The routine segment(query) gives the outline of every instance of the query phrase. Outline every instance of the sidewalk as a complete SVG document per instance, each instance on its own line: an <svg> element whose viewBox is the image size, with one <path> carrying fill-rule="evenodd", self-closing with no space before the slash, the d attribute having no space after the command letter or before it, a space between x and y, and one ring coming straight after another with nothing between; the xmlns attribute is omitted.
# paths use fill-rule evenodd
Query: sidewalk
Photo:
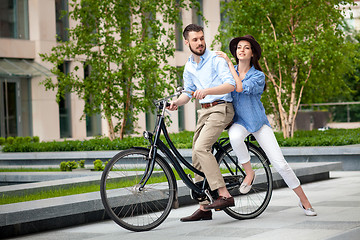
<svg viewBox="0 0 360 240"><path fill-rule="evenodd" d="M318 214L316 217L306 217L297 205L298 201L294 193L287 188L278 189L274 190L272 199L266 211L256 219L239 221L231 218L223 212L217 212L213 214L213 220L190 223L181 223L179 218L190 214L197 209L195 205L172 210L168 218L156 229L146 232L135 233L124 229L109 220L91 224L19 237L14 239L32 239L41 240L54 239L59 240L63 239L74 240L87 239L98 240L116 239L127 240L140 239L144 240L149 239L165 240L176 239L216 240L223 239L244 239L289 240L355 240L359 239L360 231L360 171L336 171L330 173L331 179L302 185Z"/></svg>

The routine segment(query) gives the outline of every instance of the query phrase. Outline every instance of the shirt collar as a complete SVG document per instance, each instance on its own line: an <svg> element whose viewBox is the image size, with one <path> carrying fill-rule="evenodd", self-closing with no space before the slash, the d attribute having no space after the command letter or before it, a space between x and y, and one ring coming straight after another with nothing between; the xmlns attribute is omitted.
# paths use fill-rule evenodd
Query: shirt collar
<svg viewBox="0 0 360 240"><path fill-rule="evenodd" d="M247 75L252 73L252 72L256 70L254 66L255 65L251 66L251 67L246 74L244 79L245 79ZM238 65L235 65L234 67L238 75L239 75L238 69Z"/></svg>
<svg viewBox="0 0 360 240"><path fill-rule="evenodd" d="M210 51L211 50L206 49L203 55L201 56L200 57L200 63L202 62L209 57ZM195 64L196 62L194 60L194 52L190 57L191 62Z"/></svg>

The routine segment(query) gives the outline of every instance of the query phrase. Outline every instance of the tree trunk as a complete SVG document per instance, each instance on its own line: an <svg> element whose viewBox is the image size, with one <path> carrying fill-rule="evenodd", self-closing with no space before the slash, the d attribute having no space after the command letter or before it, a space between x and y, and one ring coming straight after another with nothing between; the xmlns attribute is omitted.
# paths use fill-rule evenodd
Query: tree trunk
<svg viewBox="0 0 360 240"><path fill-rule="evenodd" d="M115 139L115 134L113 122L111 116L108 116L107 114L106 118L108 123L109 130L108 135L109 133L109 138L111 141Z"/></svg>
<svg viewBox="0 0 360 240"><path fill-rule="evenodd" d="M131 103L131 82L128 86L127 84L127 88L125 92L126 96L125 107L124 114L121 125L120 134L120 139L122 140L125 133L125 128L126 124L129 114Z"/></svg>

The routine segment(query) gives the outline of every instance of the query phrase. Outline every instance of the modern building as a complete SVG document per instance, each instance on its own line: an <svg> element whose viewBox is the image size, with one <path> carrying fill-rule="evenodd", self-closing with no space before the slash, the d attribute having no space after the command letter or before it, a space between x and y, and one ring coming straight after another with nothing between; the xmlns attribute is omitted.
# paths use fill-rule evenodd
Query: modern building
<svg viewBox="0 0 360 240"><path fill-rule="evenodd" d="M58 39L67 40L65 29L76 24L65 18L60 19L61 11L68 9L68 0L0 0L0 137L15 136L39 136L41 140L56 140L64 138L77 139L82 139L98 135L107 135L107 122L99 116L86 117L83 121L79 119L83 113L84 102L74 94L68 94L57 104L56 99L56 91L46 91L44 86L40 84L44 79L51 76L50 69L54 66L42 61L39 54L50 52L52 47L58 45ZM206 18L210 21L205 34L210 43L220 21L220 0L212 0L210 1L199 1ZM173 121L171 131L178 131L180 122L180 129L193 130L195 125L195 104L189 104L180 113L174 112L172 117ZM180 37L177 47L176 57L171 60L174 65L183 66L190 54ZM151 114L143 113L138 123L138 132L151 127L153 120ZM196 11L182 12L185 25L195 21L200 23L201 19L196 15ZM63 72L70 72L75 66L71 61L60 67ZM186 118L184 112L188 112ZM84 75L88 73L84 70ZM52 76L55 81L56 77Z"/></svg>
<svg viewBox="0 0 360 240"><path fill-rule="evenodd" d="M360 0L355 0L353 1L357 4L356 5L351 7L351 12L350 10L346 11L345 17L345 21L347 22L350 27L357 31L360 31ZM348 8L350 7L348 6L344 6Z"/></svg>
<svg viewBox="0 0 360 240"><path fill-rule="evenodd" d="M0 137L15 136L39 136L41 141L65 139L83 139L99 135L108 135L108 127L106 121L99 116L93 116L80 120L83 113L84 101L72 93L67 94L58 104L56 100L56 91L46 91L44 86L40 84L46 77L52 77L55 82L57 77L51 75L50 70L53 66L47 62L43 62L38 54L50 52L52 48L58 44L58 40L67 40L65 28L73 27L75 23L66 18L60 18L62 10L68 10L68 0L0 0ZM198 0L205 18L209 21L204 29L206 40L209 46L215 37L221 19L220 4L221 0ZM195 129L197 102L191 102L183 107L178 111L171 113L172 124L169 129L172 132L187 130L191 131ZM189 49L185 46L181 36L178 36L175 57L169 60L175 66L184 66L190 54ZM154 117L148 113L142 113L139 119L136 131L141 132L146 129L151 129L154 123ZM183 10L181 14L184 26L190 23L195 23L204 25L201 18L196 14L197 9L187 11ZM58 68L64 72L71 72L76 64L68 62ZM83 75L89 74L85 68Z"/></svg>

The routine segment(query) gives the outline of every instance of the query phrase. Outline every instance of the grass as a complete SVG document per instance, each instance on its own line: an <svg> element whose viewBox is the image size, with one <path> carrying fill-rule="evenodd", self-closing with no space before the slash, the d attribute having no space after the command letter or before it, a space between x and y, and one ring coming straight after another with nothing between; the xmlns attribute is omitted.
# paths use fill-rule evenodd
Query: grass
<svg viewBox="0 0 360 240"><path fill-rule="evenodd" d="M80 194L100 191L100 184L91 184L87 185L74 186L65 188L64 187L60 187L56 189L43 191L40 192L27 194L19 196L9 196L4 193L0 199L0 205L22 202L37 200L65 196ZM108 189L122 188L132 186L136 184L139 180L134 178L135 179L124 181L113 181L108 184ZM148 183L150 184L162 182L166 181L166 178L163 174L162 176L152 176ZM177 172L173 170L176 180L181 180ZM186 174L194 174L188 169L184 169ZM226 173L230 171L225 169L221 169L221 173ZM43 170L41 169L35 169L26 169L24 170L32 171ZM12 169L16 171L21 169ZM138 170L145 170L143 169L135 169ZM8 170L6 169L0 169L0 170ZM128 172L131 169L127 169ZM51 169L55 171L56 169ZM61 171L59 169L56 171Z"/></svg>
<svg viewBox="0 0 360 240"><path fill-rule="evenodd" d="M64 196L79 194L93 192L99 191L100 189L100 185L98 184L92 184L94 185L80 186L76 186L69 188L60 188L52 190L48 190L35 193L28 194L19 196L9 196L5 194L3 194L0 200L0 205L22 202L37 200L57 197Z"/></svg>
<svg viewBox="0 0 360 240"><path fill-rule="evenodd" d="M96 192L100 191L100 184L91 184L87 185L84 185L68 187L67 188L61 187L51 190L47 190L35 193L32 193L19 196L10 196L3 194L0 199L0 205L22 202L37 200L51 198L59 197L85 193ZM121 188L132 186L138 182L137 178L132 180L124 181L116 181L112 182L108 185L108 189ZM150 184L162 182L166 181L165 175L161 176L152 176L148 183ZM40 169L26 169L33 172ZM180 181L180 178L177 173L175 178ZM1 170L7 170L6 168ZM128 168L127 171L131 171ZM186 172L190 172L188 169ZM13 170L18 170L17 168ZM140 169L135 169L138 170Z"/></svg>

